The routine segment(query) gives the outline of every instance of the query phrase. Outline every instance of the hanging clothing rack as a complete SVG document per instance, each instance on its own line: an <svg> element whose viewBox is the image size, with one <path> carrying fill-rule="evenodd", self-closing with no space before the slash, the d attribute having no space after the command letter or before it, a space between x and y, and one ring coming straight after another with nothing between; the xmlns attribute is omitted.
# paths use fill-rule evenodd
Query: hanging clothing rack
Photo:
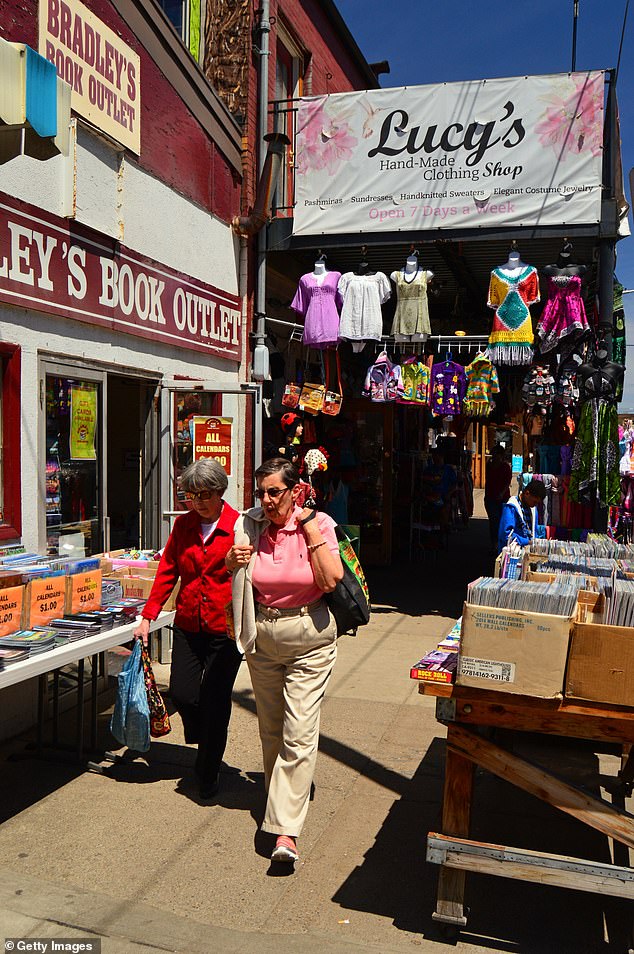
<svg viewBox="0 0 634 954"><path fill-rule="evenodd" d="M468 345L471 349L474 345L486 345L488 342L488 336L484 334L476 335L440 335L431 335L427 338L427 342L436 342L441 346L442 344L453 345L460 351L460 344ZM302 324L291 322L276 318L266 316L264 320L268 323L280 326L285 327L291 330L291 338L298 341L297 334L301 340L304 328ZM382 336L380 341L374 343L389 346L407 346L408 342L403 342L395 341L392 336Z"/></svg>

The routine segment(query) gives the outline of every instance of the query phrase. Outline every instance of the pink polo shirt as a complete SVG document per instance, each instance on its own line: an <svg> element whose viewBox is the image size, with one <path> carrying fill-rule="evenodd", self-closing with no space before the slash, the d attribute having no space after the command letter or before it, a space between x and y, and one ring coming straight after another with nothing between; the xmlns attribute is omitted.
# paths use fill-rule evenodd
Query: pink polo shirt
<svg viewBox="0 0 634 954"><path fill-rule="evenodd" d="M323 596L323 591L316 585L307 547L307 542L303 529L297 525L295 518L302 511L296 505L285 526L278 528L274 543L267 528L261 536L252 574L252 580L256 601L268 607L285 608L299 607L314 602ZM335 522L326 513L318 512L316 518L323 537L332 553L339 554L339 549L335 531Z"/></svg>

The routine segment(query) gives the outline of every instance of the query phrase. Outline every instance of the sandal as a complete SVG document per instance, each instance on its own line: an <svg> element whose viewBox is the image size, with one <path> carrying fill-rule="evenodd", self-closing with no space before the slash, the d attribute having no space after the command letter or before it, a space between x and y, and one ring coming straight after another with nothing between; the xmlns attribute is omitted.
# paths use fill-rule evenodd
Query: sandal
<svg viewBox="0 0 634 954"><path fill-rule="evenodd" d="M271 856L271 861L286 862L293 863L298 861L299 857L296 846L295 839L290 836L285 835L281 835L277 837L276 845Z"/></svg>

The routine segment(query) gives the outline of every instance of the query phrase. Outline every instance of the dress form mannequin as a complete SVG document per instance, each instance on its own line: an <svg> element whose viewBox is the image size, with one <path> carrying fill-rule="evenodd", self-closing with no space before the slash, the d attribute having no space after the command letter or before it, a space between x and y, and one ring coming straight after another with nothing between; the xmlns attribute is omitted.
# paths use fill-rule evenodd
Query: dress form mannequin
<svg viewBox="0 0 634 954"><path fill-rule="evenodd" d="M325 263L322 259L319 259L314 263L313 274L318 284L321 284L325 277L327 273Z"/></svg>
<svg viewBox="0 0 634 954"><path fill-rule="evenodd" d="M396 342L411 344L426 342L431 330L429 320L427 297L427 286L433 277L433 272L424 270L420 266L417 252L413 252L407 257L404 267L399 271L392 272L390 277L397 289L397 306L391 331Z"/></svg>
<svg viewBox="0 0 634 954"><path fill-rule="evenodd" d="M504 265L500 266L504 271L512 275L519 273L523 269L527 267L525 263L521 259L520 253L513 248L509 253L507 261Z"/></svg>
<svg viewBox="0 0 634 954"><path fill-rule="evenodd" d="M562 276L567 277L577 276L582 277L588 270L588 266L575 263L572 254L573 249L571 243L565 242L559 255L556 263L545 266L543 270L543 274L548 277Z"/></svg>

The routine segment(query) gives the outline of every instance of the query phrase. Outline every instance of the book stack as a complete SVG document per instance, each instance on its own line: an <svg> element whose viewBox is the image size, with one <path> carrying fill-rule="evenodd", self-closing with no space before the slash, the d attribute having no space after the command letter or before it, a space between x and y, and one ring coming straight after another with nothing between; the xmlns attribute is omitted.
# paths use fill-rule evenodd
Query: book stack
<svg viewBox="0 0 634 954"><path fill-rule="evenodd" d="M49 627L39 629L23 630L19 630L8 636L0 638L0 648L7 649L26 649L29 657L49 650L55 648L55 631Z"/></svg>
<svg viewBox="0 0 634 954"><path fill-rule="evenodd" d="M539 583L486 577L481 577L467 586L467 603L472 605L487 606L505 609L523 610L531 612L569 617L573 615L576 609L582 577L570 575L567 580L560 583L557 577L554 582Z"/></svg>
<svg viewBox="0 0 634 954"><path fill-rule="evenodd" d="M101 603L102 607L106 607L113 603L120 601L123 597L123 587L120 579L102 578Z"/></svg>
<svg viewBox="0 0 634 954"><path fill-rule="evenodd" d="M0 647L0 672L14 664L30 657L28 648L8 648Z"/></svg>
<svg viewBox="0 0 634 954"><path fill-rule="evenodd" d="M450 631L438 645L436 649L423 656L410 670L410 678L422 681L438 683L451 683L455 680L462 622L462 618L459 618Z"/></svg>
<svg viewBox="0 0 634 954"><path fill-rule="evenodd" d="M450 683L454 681L458 658L458 652L454 650L446 651L437 649L430 652L420 659L410 671L410 677L418 680L437 683Z"/></svg>

